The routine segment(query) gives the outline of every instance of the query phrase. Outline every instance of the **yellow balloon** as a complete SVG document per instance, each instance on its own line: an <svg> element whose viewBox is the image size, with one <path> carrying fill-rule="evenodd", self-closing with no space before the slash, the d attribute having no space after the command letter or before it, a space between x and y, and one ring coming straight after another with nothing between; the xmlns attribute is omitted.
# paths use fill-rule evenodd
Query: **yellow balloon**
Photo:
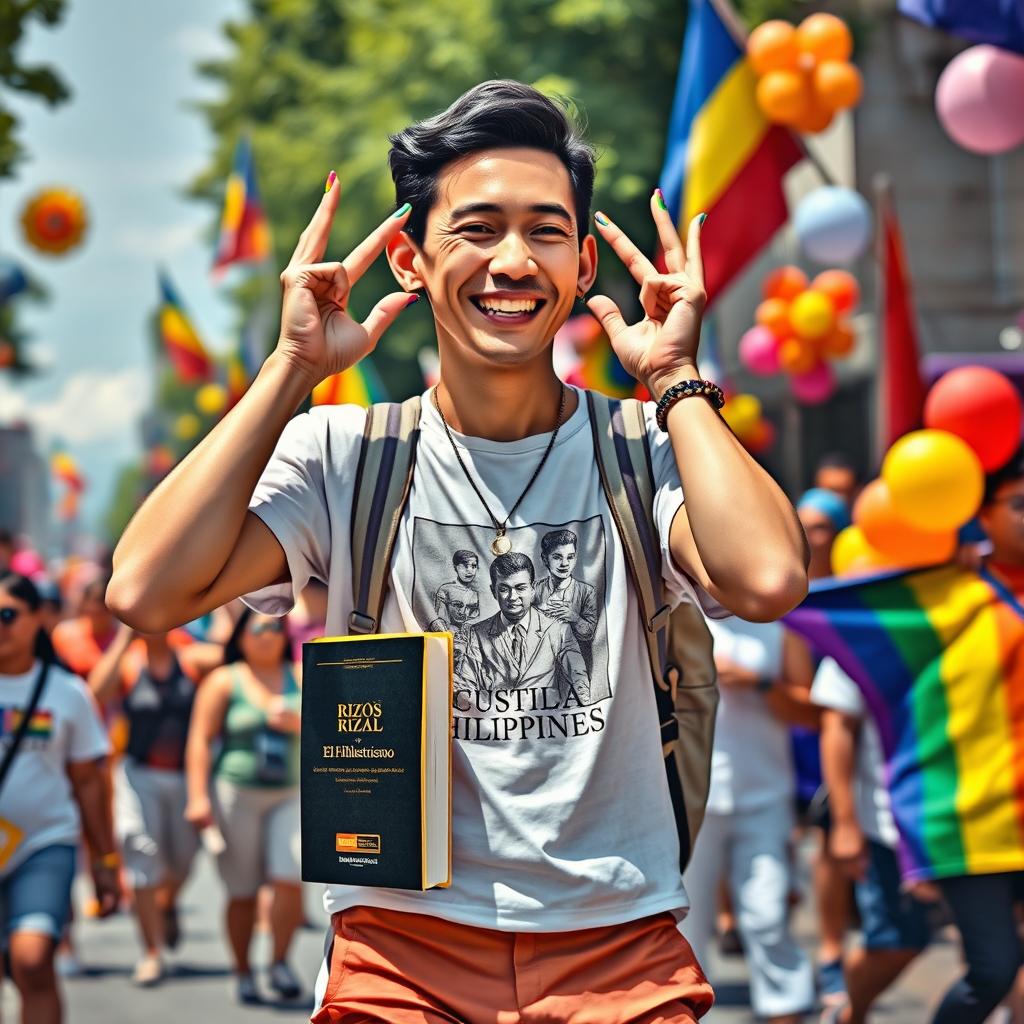
<svg viewBox="0 0 1024 1024"><path fill-rule="evenodd" d="M722 409L722 416L738 438L742 439L750 435L756 428L762 417L762 408L761 403L757 397L751 394L740 393L733 396L726 402Z"/></svg>
<svg viewBox="0 0 1024 1024"><path fill-rule="evenodd" d="M193 413L187 412L179 416L175 422L174 427L174 431L175 435L179 440L186 441L190 440L197 436L202 428L201 422L198 416Z"/></svg>
<svg viewBox="0 0 1024 1024"><path fill-rule="evenodd" d="M203 415L213 416L222 412L227 402L227 392L221 385L214 383L209 383L204 385L197 391L195 401L196 407Z"/></svg>
<svg viewBox="0 0 1024 1024"><path fill-rule="evenodd" d="M893 508L902 520L922 530L935 532L958 529L975 515L982 500L984 488L984 474L980 461L972 449L958 437L946 431L926 429L909 433L895 442L883 460L881 475L889 490Z"/></svg>
<svg viewBox="0 0 1024 1024"><path fill-rule="evenodd" d="M790 307L789 314L790 322L796 334L802 338L809 340L815 340L831 333L836 326L837 316L834 302L828 295L813 289L808 289L794 299Z"/></svg>
<svg viewBox="0 0 1024 1024"><path fill-rule="evenodd" d="M894 564L883 554L872 547L859 526L851 525L840 532L834 541L831 553L831 562L833 573L837 576L847 576L868 573L890 567Z"/></svg>

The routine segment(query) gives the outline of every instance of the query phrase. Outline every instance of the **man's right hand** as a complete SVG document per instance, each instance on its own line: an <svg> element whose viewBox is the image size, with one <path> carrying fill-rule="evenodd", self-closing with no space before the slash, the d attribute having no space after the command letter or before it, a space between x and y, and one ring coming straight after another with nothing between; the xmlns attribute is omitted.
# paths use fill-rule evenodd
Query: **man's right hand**
<svg viewBox="0 0 1024 1024"><path fill-rule="evenodd" d="M340 184L336 179L325 193L310 223L301 235L290 261L281 276L284 291L280 334L277 350L299 372L308 376L313 387L328 376L350 368L372 351L386 329L416 296L401 292L390 293L381 299L362 322L354 320L348 312L351 289L388 244L406 225L411 209L407 204L380 225L341 262L323 262L333 221L340 199Z"/></svg>
<svg viewBox="0 0 1024 1024"><path fill-rule="evenodd" d="M868 863L868 850L863 832L858 822L833 822L829 832L829 852L847 876L856 881L861 881L865 879Z"/></svg>

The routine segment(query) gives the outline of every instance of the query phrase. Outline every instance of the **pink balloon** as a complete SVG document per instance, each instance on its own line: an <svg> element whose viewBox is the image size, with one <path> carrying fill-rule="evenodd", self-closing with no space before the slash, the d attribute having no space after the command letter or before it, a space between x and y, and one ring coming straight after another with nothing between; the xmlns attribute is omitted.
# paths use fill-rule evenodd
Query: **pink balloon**
<svg viewBox="0 0 1024 1024"><path fill-rule="evenodd" d="M754 374L767 375L779 372L778 350L779 342L775 335L765 326L756 325L746 331L739 342L738 355L744 366Z"/></svg>
<svg viewBox="0 0 1024 1024"><path fill-rule="evenodd" d="M836 379L831 366L827 363L823 362L807 373L798 375L793 375L790 379L791 390L795 398L802 403L810 405L819 404L826 401L834 394L836 387Z"/></svg>
<svg viewBox="0 0 1024 1024"><path fill-rule="evenodd" d="M947 133L963 148L976 153L990 155L1006 152L1024 142L1024 57L989 45L978 45L963 51L948 64L939 78L935 99L937 114Z"/></svg>
<svg viewBox="0 0 1024 1024"><path fill-rule="evenodd" d="M30 549L24 549L15 553L11 558L10 565L12 571L26 577L34 577L44 572L46 568L45 563L39 554Z"/></svg>

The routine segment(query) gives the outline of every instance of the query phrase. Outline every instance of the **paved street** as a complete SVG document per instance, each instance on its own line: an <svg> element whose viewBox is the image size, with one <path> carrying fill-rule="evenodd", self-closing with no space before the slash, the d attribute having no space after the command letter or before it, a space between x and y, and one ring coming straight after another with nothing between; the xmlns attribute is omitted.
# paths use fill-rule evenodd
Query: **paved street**
<svg viewBox="0 0 1024 1024"><path fill-rule="evenodd" d="M173 975L159 988L143 991L132 986L130 976L137 950L133 921L126 914L106 922L82 921L76 928L76 941L89 975L65 982L69 1024L172 1024L214 1022L221 1024L256 1024L260 1021L303 1022L308 1016L308 1003L290 1008L271 1003L261 1008L241 1008L234 1003L230 976L220 930L221 893L209 862L203 858L183 900L186 939L172 962ZM883 1024L915 1024L929 1020L927 1012L959 970L956 948L947 941L935 945L908 973L877 1011L876 1019ZM748 1024L746 973L742 959L711 963L718 999L717 1007L704 1019L710 1024ZM323 932L319 927L300 931L292 958L292 964L311 990L321 954ZM813 943L813 924L806 903L797 913L799 938L810 948ZM8 982L3 1000L5 1024L16 1021L16 998ZM318 913L316 894L311 886L308 903L311 915Z"/></svg>

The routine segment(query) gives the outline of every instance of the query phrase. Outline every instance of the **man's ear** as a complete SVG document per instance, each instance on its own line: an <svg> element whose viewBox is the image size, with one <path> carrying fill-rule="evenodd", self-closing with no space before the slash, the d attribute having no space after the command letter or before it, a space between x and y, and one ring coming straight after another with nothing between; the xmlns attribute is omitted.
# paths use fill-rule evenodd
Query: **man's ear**
<svg viewBox="0 0 1024 1024"><path fill-rule="evenodd" d="M404 290L412 292L423 288L425 283L419 271L420 261L422 257L418 245L404 232L400 232L386 245L386 256L395 279Z"/></svg>
<svg viewBox="0 0 1024 1024"><path fill-rule="evenodd" d="M578 291L582 294L586 294L592 287L596 278L598 259L597 241L594 235L588 233L583 241L583 245L580 251L578 280L577 285Z"/></svg>

